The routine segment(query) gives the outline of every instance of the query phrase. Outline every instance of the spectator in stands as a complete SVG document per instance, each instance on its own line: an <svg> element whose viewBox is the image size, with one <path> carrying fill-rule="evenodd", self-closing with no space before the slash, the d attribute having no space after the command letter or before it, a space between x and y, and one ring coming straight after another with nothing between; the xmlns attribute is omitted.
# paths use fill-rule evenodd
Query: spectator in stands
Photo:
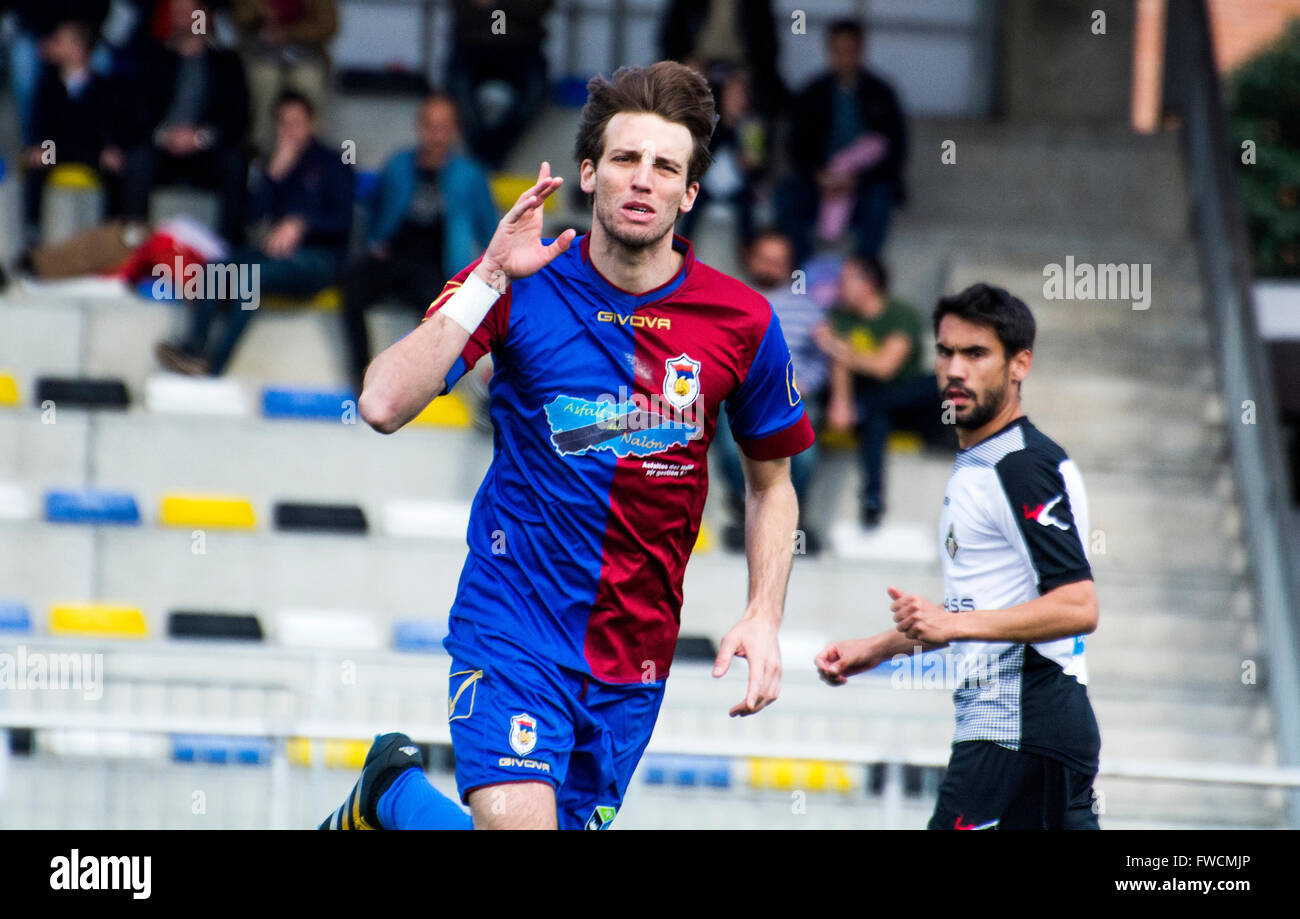
<svg viewBox="0 0 1300 919"><path fill-rule="evenodd" d="M351 167L344 164L337 151L322 144L315 136L315 112L310 100L301 94L288 90L276 101L277 141L251 193L250 213L254 223L266 225L260 247L237 247L228 260L238 267L256 265L260 273L259 296L274 295L310 297L333 282L344 261L350 239L354 197L354 177ZM190 374L222 374L243 331L256 310L243 308L237 301L222 301L209 297L195 301L188 331L180 343L159 342L157 349L158 359L170 370ZM224 329L214 342L211 331L218 313L226 312Z"/></svg>
<svg viewBox="0 0 1300 919"><path fill-rule="evenodd" d="M276 132L273 105L281 92L292 88L308 97L318 112L323 112L330 74L329 43L338 32L338 18L335 0L234 0L233 9L248 79L252 108L253 139L260 150L269 150Z"/></svg>
<svg viewBox="0 0 1300 919"><path fill-rule="evenodd" d="M427 97L417 112L416 124L417 147L394 154L386 163L375 195L369 204L366 234L367 252L345 271L343 316L350 372L358 392L370 355L365 319L366 308L388 297L414 309L420 318L445 281L483 252L499 220L484 171L477 162L458 149L460 139L457 109L450 95L438 93Z"/></svg>
<svg viewBox="0 0 1300 919"><path fill-rule="evenodd" d="M125 172L125 207L129 217L147 220L150 193L156 185L183 182L216 189L219 199L219 233L232 243L242 243L247 179L246 139L249 104L243 68L236 53L210 43L211 19L205 0L170 0L168 19L171 35L165 44L154 46L138 64L127 101L129 130L133 142L127 153ZM197 32L199 22L207 27Z"/></svg>
<svg viewBox="0 0 1300 919"><path fill-rule="evenodd" d="M784 109L787 93L779 75L779 44L770 0L671 0L661 23L659 42L663 58L684 62L705 74L713 82L719 82L717 71L743 69L750 73L755 108L769 119Z"/></svg>
<svg viewBox="0 0 1300 919"><path fill-rule="evenodd" d="M836 244L844 230L852 228L856 253L874 259L882 248L892 210L904 201L903 167L906 154L906 136L903 115L892 87L860 65L865 43L863 27L854 20L840 20L829 26L827 43L830 72L812 82L793 102L789 150L793 171L777 198L781 224L790 230L795 241L797 263L802 264L814 251L814 229L823 241Z"/></svg>
<svg viewBox="0 0 1300 919"><path fill-rule="evenodd" d="M60 23L75 21L85 25L90 35L89 45L94 50L110 7L109 0L16 0L3 5L14 12L13 31L9 40L9 81L14 95L19 124L20 141L25 148L38 144L42 138L37 136L34 125L36 97L43 70L42 45ZM92 53L94 70L107 76L111 65L111 56L106 48Z"/></svg>
<svg viewBox="0 0 1300 919"><path fill-rule="evenodd" d="M814 427L818 427L829 370L829 360L814 340L814 332L826 319L826 309L804 291L796 292L793 277L794 263L792 242L784 233L769 229L757 234L745 251L744 259L748 283L769 300L779 320L793 360L794 380ZM724 544L733 551L744 551L744 479L739 454L727 420L720 418L713 448L728 485L729 504L732 520L723 532ZM805 500L817 457L817 448L815 444L791 458L791 477L799 500L801 529L804 535L803 551L811 555L820 552L821 540L817 529L809 524L809 506Z"/></svg>
<svg viewBox="0 0 1300 919"><path fill-rule="evenodd" d="M459 109L467 142L474 156L494 170L501 168L513 148L545 105L549 86L548 67L542 48L546 33L543 21L554 5L553 0L451 0L454 19L452 49L445 82Z"/></svg>
<svg viewBox="0 0 1300 919"><path fill-rule="evenodd" d="M853 256L845 259L841 271L840 300L814 335L816 343L831 361L826 419L829 429L840 431L857 429L862 480L860 519L863 526L874 529L884 514L883 491L884 451L887 437L897 422L906 419L929 435L941 421L941 403L936 376L927 370L920 354L922 324L914 308L889 296L888 277L884 266L875 259Z"/></svg>
<svg viewBox="0 0 1300 919"><path fill-rule="evenodd" d="M26 170L24 180L24 235L29 246L37 241L43 192L51 170L58 165L77 163L98 171L105 188L106 213L117 214L121 209L120 178L125 159L118 143L120 120L117 94L110 80L95 73L89 64L95 37L91 25L76 20L59 23L42 43L42 53L48 64L38 85L33 112L34 143L25 152Z"/></svg>
<svg viewBox="0 0 1300 919"><path fill-rule="evenodd" d="M768 161L768 129L764 120L755 113L751 105L749 77L744 70L735 70L725 76L715 93L719 98L719 119L709 146L714 160L703 178L693 208L681 218L678 233L690 239L703 207L715 200L729 204L735 211L739 238L742 246L747 247L753 239L753 214L758 184L765 173Z"/></svg>

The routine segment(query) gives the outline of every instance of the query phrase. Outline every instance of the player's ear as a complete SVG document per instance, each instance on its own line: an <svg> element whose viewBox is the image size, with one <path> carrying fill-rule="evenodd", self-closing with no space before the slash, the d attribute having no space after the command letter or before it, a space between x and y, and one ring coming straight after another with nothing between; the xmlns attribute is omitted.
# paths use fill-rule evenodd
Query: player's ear
<svg viewBox="0 0 1300 919"><path fill-rule="evenodd" d="M688 185L683 195L679 210L683 213L691 212L700 187L698 180Z"/></svg>
<svg viewBox="0 0 1300 919"><path fill-rule="evenodd" d="M1031 368L1032 362L1032 351L1028 349L1023 349L1012 358L1011 365L1011 378L1013 382L1020 383L1026 378Z"/></svg>
<svg viewBox="0 0 1300 919"><path fill-rule="evenodd" d="M589 158L583 160L580 166L580 176L579 181L581 190L585 193L590 194L594 194L595 188L595 175L596 167L594 162Z"/></svg>

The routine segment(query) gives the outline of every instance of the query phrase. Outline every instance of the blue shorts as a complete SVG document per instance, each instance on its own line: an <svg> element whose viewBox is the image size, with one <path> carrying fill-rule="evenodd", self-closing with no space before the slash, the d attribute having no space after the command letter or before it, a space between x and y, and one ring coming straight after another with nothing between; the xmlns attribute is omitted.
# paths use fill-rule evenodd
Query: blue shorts
<svg viewBox="0 0 1300 919"><path fill-rule="evenodd" d="M448 708L458 791L465 804L472 789L522 781L550 781L556 789L559 829L604 829L612 821L653 730L663 696L664 683L608 684L537 657L504 637L468 620L453 617L444 646L452 658Z"/></svg>

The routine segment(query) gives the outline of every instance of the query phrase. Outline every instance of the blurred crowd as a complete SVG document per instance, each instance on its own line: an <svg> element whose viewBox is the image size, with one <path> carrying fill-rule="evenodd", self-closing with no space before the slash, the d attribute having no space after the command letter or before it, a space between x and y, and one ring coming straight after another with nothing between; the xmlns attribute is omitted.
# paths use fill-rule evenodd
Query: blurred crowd
<svg viewBox="0 0 1300 919"><path fill-rule="evenodd" d="M95 172L103 189L104 217L145 222L154 190L176 184L203 187L217 196L216 225L230 263L259 266L261 294L309 298L331 285L340 288L350 382L358 388L371 354L365 314L374 304L404 304L417 318L446 279L482 252L499 218L488 183L550 98L550 72L543 48L552 0L452 0L451 51L441 85L419 104L412 137L369 182L358 182L352 158L320 140L334 81L329 48L340 27L336 0L28 0L8 4L8 69L23 143L24 229L28 246L38 243L45 186L53 169L72 162ZM811 39L825 56L822 71L796 90L782 81L777 25L769 0L670 0L657 32L660 56L685 62L704 73L715 90L719 117L711 143L713 158L693 210L680 219L677 231L691 239L706 209L730 211L747 281L771 299L794 355L797 384L820 431L855 437L863 475L859 520L870 529L884 514L884 456L887 437L899 425L942 441L937 387L920 350L925 333L918 312L892 296L881 256L893 212L905 203L906 120L893 87L865 66L868 34L857 20L836 20ZM254 312L216 299L196 299L182 335L157 345L157 358L168 370L199 375L224 373ZM733 499L727 546L743 546L743 480L735 447L721 424L717 452ZM816 447L794 460L802 507L816 462ZM810 554L822 541L815 521L801 522ZM493 24L499 11L510 25L504 32Z"/></svg>

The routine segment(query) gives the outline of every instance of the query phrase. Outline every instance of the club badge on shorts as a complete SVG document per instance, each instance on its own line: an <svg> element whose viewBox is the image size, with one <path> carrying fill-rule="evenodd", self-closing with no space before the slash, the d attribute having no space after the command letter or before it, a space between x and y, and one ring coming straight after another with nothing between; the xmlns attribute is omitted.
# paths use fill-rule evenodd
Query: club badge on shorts
<svg viewBox="0 0 1300 919"><path fill-rule="evenodd" d="M684 410L695 402L700 392L699 374L701 363L692 359L684 351L679 357L668 359L665 363L666 373L663 385L663 394L668 403L680 411Z"/></svg>
<svg viewBox="0 0 1300 919"><path fill-rule="evenodd" d="M537 723L534 717L525 713L521 713L511 717L509 739L510 747L521 757L531 753L535 747L537 736Z"/></svg>

